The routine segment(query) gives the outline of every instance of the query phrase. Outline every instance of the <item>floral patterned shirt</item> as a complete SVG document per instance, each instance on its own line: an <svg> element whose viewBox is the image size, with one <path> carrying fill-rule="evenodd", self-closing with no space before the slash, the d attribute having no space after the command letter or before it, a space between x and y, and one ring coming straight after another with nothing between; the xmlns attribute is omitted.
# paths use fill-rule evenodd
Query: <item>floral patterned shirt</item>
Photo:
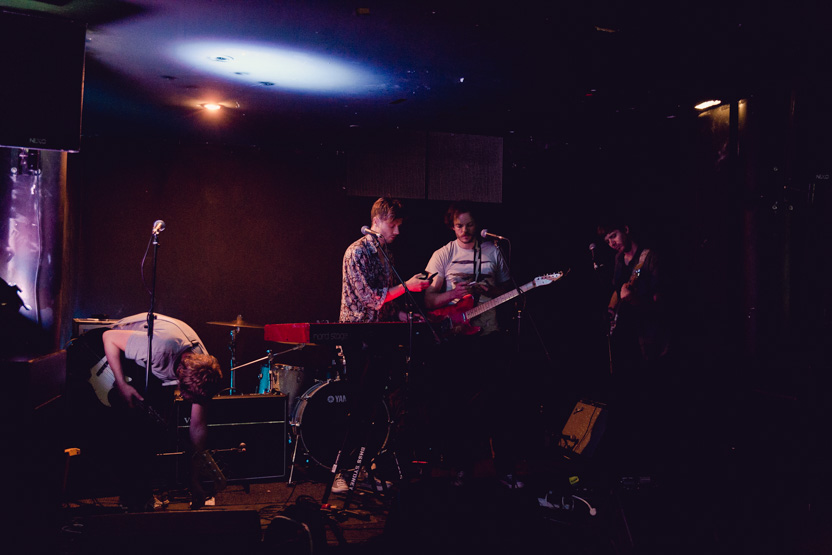
<svg viewBox="0 0 832 555"><path fill-rule="evenodd" d="M393 321L395 314L394 303L384 304L389 288L393 286L393 274L384 256L379 250L376 239L366 235L350 245L344 254L342 268L342 295L339 321L344 322L368 322ZM385 244L383 248L393 262L392 254Z"/></svg>

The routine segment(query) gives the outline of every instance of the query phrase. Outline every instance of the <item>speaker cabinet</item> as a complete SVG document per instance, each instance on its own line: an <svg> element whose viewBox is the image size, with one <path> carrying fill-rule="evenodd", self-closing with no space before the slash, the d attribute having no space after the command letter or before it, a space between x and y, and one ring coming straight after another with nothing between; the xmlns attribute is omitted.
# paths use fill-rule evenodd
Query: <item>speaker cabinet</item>
<svg viewBox="0 0 832 555"><path fill-rule="evenodd" d="M228 481L284 477L286 473L287 431L287 396L279 394L253 395L218 396L212 399L208 412L209 424L207 448L213 451L213 456ZM177 400L177 449L183 451L188 447L190 413L191 403ZM177 467L177 477L180 482L187 483L188 466L184 460Z"/></svg>
<svg viewBox="0 0 832 555"><path fill-rule="evenodd" d="M0 48L5 60L3 85L0 90L0 146L77 152L80 148L86 29L85 25L60 18L0 10Z"/></svg>
<svg viewBox="0 0 832 555"><path fill-rule="evenodd" d="M174 511L147 513L101 515L84 517L79 553L90 554L109 554L116 552L126 555L150 555L196 553L201 555L239 553L259 553L262 537L259 514L253 510L239 511Z"/></svg>
<svg viewBox="0 0 832 555"><path fill-rule="evenodd" d="M573 455L591 456L596 449L606 426L607 412L604 404L582 399L574 407L562 431L558 446L566 451L566 456Z"/></svg>

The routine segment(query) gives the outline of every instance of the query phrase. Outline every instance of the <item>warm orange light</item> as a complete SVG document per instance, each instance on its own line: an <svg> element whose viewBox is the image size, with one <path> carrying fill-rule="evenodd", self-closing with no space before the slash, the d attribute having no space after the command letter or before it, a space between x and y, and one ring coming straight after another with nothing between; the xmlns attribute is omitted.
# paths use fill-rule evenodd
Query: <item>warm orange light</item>
<svg viewBox="0 0 832 555"><path fill-rule="evenodd" d="M704 110L721 104L721 100L709 100L695 105L695 109L700 110Z"/></svg>
<svg viewBox="0 0 832 555"><path fill-rule="evenodd" d="M204 103L206 104L201 104L202 107L207 110L214 111L220 110L222 107L222 105L214 103Z"/></svg>

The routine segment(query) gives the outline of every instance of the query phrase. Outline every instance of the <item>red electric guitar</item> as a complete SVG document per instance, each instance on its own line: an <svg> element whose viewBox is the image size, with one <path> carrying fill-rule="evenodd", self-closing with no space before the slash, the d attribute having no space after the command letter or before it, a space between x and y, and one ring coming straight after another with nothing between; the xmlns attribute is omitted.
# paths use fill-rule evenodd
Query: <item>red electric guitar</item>
<svg viewBox="0 0 832 555"><path fill-rule="evenodd" d="M520 287L474 307L474 299L472 295L467 295L454 304L430 311L428 315L431 321L440 324L440 332L444 335L472 335L479 332L480 328L471 324L471 319L512 299L534 288L550 284L564 277L564 272L551 273L537 277Z"/></svg>

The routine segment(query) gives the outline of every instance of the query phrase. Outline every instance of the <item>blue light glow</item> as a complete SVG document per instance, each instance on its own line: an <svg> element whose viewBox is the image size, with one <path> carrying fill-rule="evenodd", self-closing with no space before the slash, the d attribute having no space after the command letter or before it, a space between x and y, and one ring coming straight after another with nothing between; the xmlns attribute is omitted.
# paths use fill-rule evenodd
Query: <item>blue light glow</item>
<svg viewBox="0 0 832 555"><path fill-rule="evenodd" d="M248 43L230 43L214 41L201 41L178 45L175 50L178 58L194 68L211 73L228 80L277 89L311 93L363 96L372 96L387 92L388 84L379 73L356 64L298 50Z"/></svg>

